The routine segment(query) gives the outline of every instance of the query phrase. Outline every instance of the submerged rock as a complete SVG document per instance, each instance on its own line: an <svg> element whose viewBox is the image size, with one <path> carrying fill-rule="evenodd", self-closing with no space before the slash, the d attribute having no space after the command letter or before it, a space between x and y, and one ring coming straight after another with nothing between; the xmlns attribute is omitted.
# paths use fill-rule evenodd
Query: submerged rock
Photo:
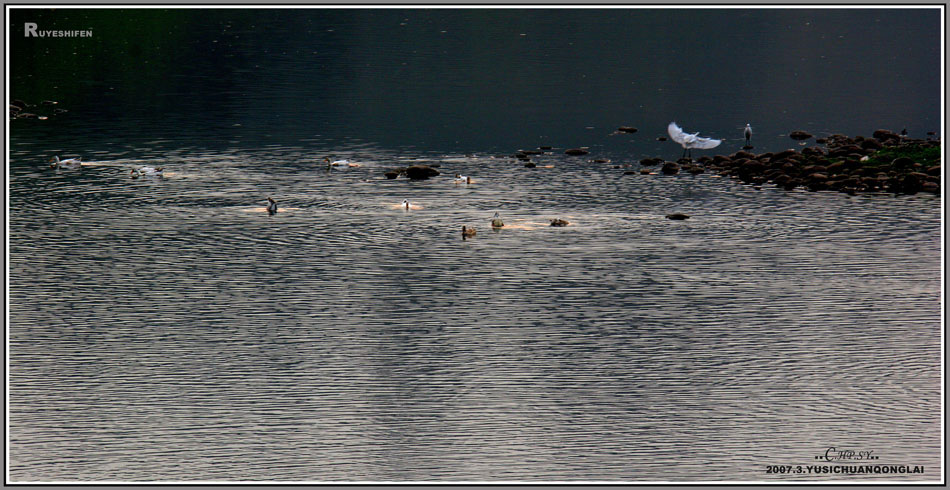
<svg viewBox="0 0 950 490"><path fill-rule="evenodd" d="M672 220L685 220L690 218L690 216L682 213L674 213L666 215L666 218Z"/></svg>
<svg viewBox="0 0 950 490"><path fill-rule="evenodd" d="M739 151L735 153L731 156L731 160L744 159L742 158L749 159L755 159L755 155L749 152L745 151Z"/></svg>
<svg viewBox="0 0 950 490"><path fill-rule="evenodd" d="M891 161L891 166L895 169L899 170L906 169L910 167L914 164L913 160L907 157L899 157Z"/></svg>
<svg viewBox="0 0 950 490"><path fill-rule="evenodd" d="M589 153L587 150L580 148L573 148L565 151L565 154L575 156L585 155Z"/></svg>
<svg viewBox="0 0 950 490"><path fill-rule="evenodd" d="M440 175L440 172L426 165L414 165L406 168L406 174L409 179L416 180L423 180Z"/></svg>
<svg viewBox="0 0 950 490"><path fill-rule="evenodd" d="M680 168L678 164L674 162L665 162L662 167L661 171L667 175L674 175L679 173Z"/></svg>
<svg viewBox="0 0 950 490"><path fill-rule="evenodd" d="M789 137L794 140L799 141L803 141L813 137L811 134L801 130L796 130L789 133Z"/></svg>
<svg viewBox="0 0 950 490"><path fill-rule="evenodd" d="M885 142L890 140L894 140L899 141L901 136L892 131L883 129L878 129L872 133L873 138L881 142Z"/></svg>

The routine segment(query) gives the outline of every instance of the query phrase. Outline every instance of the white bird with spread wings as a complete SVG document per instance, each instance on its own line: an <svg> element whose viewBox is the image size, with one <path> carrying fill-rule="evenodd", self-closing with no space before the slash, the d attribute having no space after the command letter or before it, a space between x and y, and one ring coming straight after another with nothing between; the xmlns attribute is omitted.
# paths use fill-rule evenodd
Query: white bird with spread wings
<svg viewBox="0 0 950 490"><path fill-rule="evenodd" d="M709 149L717 147L721 144L721 140L701 137L698 136L699 133L685 133L675 122L671 122L668 127L668 132L672 140L682 145L684 149L683 157L686 157L688 151L691 160L691 149L695 148L700 149Z"/></svg>

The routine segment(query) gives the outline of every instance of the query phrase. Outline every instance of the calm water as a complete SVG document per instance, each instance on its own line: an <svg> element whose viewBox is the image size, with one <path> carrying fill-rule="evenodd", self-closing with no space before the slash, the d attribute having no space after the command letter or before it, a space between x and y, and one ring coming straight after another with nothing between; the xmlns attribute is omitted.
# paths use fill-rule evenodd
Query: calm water
<svg viewBox="0 0 950 490"><path fill-rule="evenodd" d="M678 157L679 146L655 141L670 120L727 140L718 154L736 151L746 121L755 127L757 151L785 149L789 129L867 134L879 127L939 130L939 11L523 11L441 11L97 12L13 12L10 28L18 33L24 20L62 28L92 28L93 40L14 39L12 97L57 100L71 112L45 121L12 120L9 180L9 476L13 481L778 481L938 480L941 476L941 198L756 189L712 176L625 176L613 166L648 156ZM879 464L923 465L922 476L768 475L767 465L814 465L829 447L873 452ZM383 170L418 162L440 163L443 174L429 181L385 180ZM559 148L531 170L502 155L545 144ZM50 170L45 162L52 155L85 157L82 170ZM138 165L165 166L166 177L130 180L128 171ZM607 164L562 155L563 148L582 145ZM323 156L348 159L362 166L324 172ZM608 136L621 123L642 128L636 135ZM494 233L488 223L497 210L508 226ZM282 207L275 217L263 212L269 195ZM477 238L461 241L461 225L476 226ZM472 176L474 184L455 186L454 173ZM691 214L687 222L664 219L671 211ZM572 223L563 229L546 225L558 216ZM710 45L712 65L696 65Z"/></svg>

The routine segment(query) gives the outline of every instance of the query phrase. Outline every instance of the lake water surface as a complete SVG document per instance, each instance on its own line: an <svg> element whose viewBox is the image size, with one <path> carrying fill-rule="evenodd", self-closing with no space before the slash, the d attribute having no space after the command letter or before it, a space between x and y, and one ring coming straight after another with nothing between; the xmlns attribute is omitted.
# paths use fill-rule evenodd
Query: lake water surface
<svg viewBox="0 0 950 490"><path fill-rule="evenodd" d="M796 145L784 135L792 129L866 135L881 126L917 134L939 129L939 10L459 10L99 11L13 11L12 33L28 21L95 31L92 39L13 39L11 96L29 101L52 99L71 112L44 119L10 121L9 189L9 480L32 481L934 481L942 479L941 197L757 189L711 175L622 175L645 156L679 157L679 145L656 141L670 120L726 141L711 154L738 151L744 123L754 124L756 151L776 151ZM771 465L838 465L815 459L831 449L874 452L874 464L924 466L922 475L768 474ZM442 174L428 181L386 180L384 170L415 163L439 163ZM529 170L509 155L541 145L555 147ZM45 162L53 154L87 161L81 170L51 170ZM131 167L164 166L166 176L129 179ZM360 164L325 171L324 155ZM592 148L585 158L562 155L574 145ZM640 127L634 135L609 135L620 124ZM508 226L495 232L488 224L497 211ZM281 206L273 217L263 210L269 195ZM461 226L476 226L477 237L462 241ZM692 215L686 222L664 219L672 211ZM472 184L455 185L454 173L472 176ZM554 217L571 221L565 228L547 226Z"/></svg>

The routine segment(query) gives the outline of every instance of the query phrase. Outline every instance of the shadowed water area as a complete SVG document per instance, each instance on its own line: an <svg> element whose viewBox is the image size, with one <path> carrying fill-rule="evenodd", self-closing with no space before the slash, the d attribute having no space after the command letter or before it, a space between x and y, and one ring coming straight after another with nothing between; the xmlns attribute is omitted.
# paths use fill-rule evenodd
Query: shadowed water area
<svg viewBox="0 0 950 490"><path fill-rule="evenodd" d="M671 121L725 142L693 156L735 153L743 144L742 127L753 124L755 152L800 148L787 132L865 134L884 127L920 136L940 129L940 10L79 10L11 12L11 96L36 104L47 98L68 111L39 120L10 120L9 219L9 475L13 481L839 481L938 480L941 474L940 196L761 190L713 175L624 175L621 166L652 156L679 157L679 144L657 141ZM830 448L873 451L875 464L924 466L923 475L767 474L768 465L837 465L815 459ZM388 180L383 171L419 163L439 165L440 175L426 181ZM23 38L24 21L49 29L92 29L92 38ZM554 147L530 170L510 154L543 145ZM47 158L83 156L82 169L50 169ZM164 176L130 179L130 169L163 166ZM325 156L358 164L326 169ZM589 146L587 156L567 157L565 148ZM620 125L637 126L637 134L610 135ZM498 231L489 226L496 211L507 225ZM478 229L476 237L462 241L462 225ZM269 195L279 203L275 216L265 211ZM673 211L691 215L684 222L665 219ZM473 178L472 184L455 184L456 172Z"/></svg>

